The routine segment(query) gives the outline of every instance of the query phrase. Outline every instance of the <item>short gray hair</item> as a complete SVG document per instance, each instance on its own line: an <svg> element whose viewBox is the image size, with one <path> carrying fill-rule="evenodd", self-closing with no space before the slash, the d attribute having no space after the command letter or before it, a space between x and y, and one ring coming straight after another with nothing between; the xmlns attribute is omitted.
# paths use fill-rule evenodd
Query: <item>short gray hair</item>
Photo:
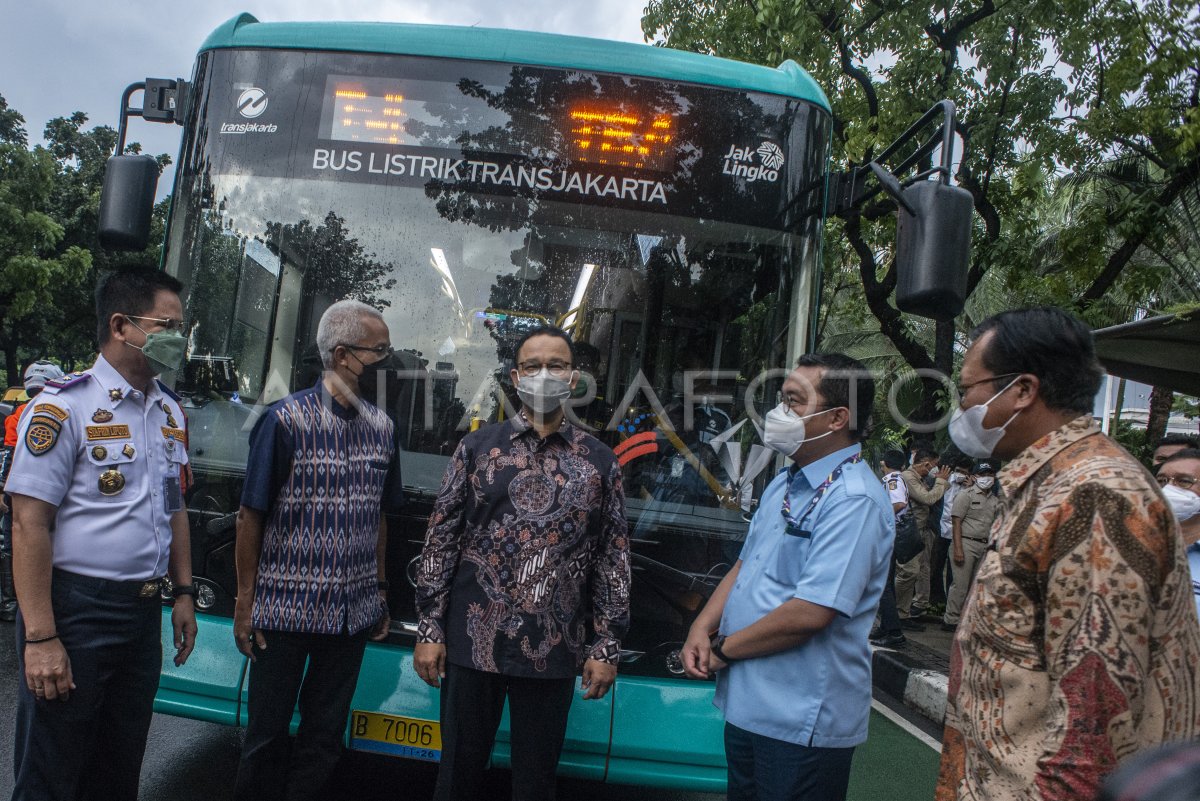
<svg viewBox="0 0 1200 801"><path fill-rule="evenodd" d="M333 368L333 350L340 344L355 344L365 335L365 327L362 321L364 317L373 317L383 321L383 315L374 308L358 300L347 299L336 302L326 309L321 318L318 325L316 340L323 366L328 369Z"/></svg>

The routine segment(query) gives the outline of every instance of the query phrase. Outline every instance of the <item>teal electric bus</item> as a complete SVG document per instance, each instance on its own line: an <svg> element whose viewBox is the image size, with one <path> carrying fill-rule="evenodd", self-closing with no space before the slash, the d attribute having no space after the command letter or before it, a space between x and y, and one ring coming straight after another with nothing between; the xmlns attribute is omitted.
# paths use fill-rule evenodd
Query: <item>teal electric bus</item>
<svg viewBox="0 0 1200 801"><path fill-rule="evenodd" d="M127 116L179 123L184 131L163 255L164 268L184 282L191 357L173 381L186 406L193 480L188 496L200 624L197 648L185 668L163 667L157 711L234 725L245 724L247 663L233 645L234 531L250 428L262 407L316 381L321 365L313 343L320 314L338 298L358 298L382 311L404 366L379 400L396 421L408 505L389 527L391 636L368 647L347 727L349 748L428 761L439 757L438 697L411 669L415 619L412 581L430 510L450 455L463 434L514 413L508 374L514 341L532 326L553 322L572 334L585 378L571 412L615 449L623 467L634 562L632 621L614 690L602 700L574 704L560 772L601 781L721 791L725 783L721 718L712 703L713 684L685 680L678 653L694 615L738 555L757 496L776 467L748 422L750 402L772 406L783 367L810 346L819 286L822 223L827 207L858 201L864 169L830 187L831 107L811 77L790 60L775 69L656 47L503 30L360 23L263 23L243 14L218 28L202 45L190 81L149 80L125 92L118 155L110 163L101 218L102 240L117 247L143 244L156 174L146 156L122 156ZM505 720L492 759L500 766L509 761ZM946 187L945 176L897 192ZM144 88L144 108L129 108L131 93ZM918 149L909 166L929 159L933 145Z"/></svg>

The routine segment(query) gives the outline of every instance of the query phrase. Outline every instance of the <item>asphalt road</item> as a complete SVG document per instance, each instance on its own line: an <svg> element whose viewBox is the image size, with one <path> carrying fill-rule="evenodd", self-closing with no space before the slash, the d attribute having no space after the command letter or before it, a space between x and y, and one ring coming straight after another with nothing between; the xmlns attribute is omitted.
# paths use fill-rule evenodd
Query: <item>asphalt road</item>
<svg viewBox="0 0 1200 801"><path fill-rule="evenodd" d="M146 801L224 801L230 798L241 744L241 729L156 714L152 723L142 775L140 797ZM870 740L856 752L850 796L855 801L874 801L885 796L891 801L927 800L932 797L932 783L936 770L936 753L925 743L918 742L909 729L877 713L872 715ZM329 791L329 801L394 801L397 797L424 799L431 797L437 766L417 762L347 753L341 762ZM12 623L0 623L0 799L8 799L12 791L12 760L14 715L17 674ZM575 801L610 801L614 798L635 798L639 801L715 801L724 795L676 792L647 788L619 787L564 778L559 782L559 798ZM508 801L509 773L497 769L489 774L488 786L481 801ZM914 720L929 733L930 728L900 709L901 716ZM894 709L895 701L878 698ZM898 786L897 775L907 779Z"/></svg>

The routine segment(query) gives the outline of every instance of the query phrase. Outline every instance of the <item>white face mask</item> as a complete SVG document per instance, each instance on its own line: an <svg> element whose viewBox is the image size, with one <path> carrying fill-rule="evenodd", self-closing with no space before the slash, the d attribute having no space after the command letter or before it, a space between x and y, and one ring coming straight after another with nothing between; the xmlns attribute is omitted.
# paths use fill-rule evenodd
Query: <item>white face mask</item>
<svg viewBox="0 0 1200 801"><path fill-rule="evenodd" d="M988 476L979 476L975 482L976 486L985 491L991 489L994 483L994 477Z"/></svg>
<svg viewBox="0 0 1200 801"><path fill-rule="evenodd" d="M956 485L961 484L965 481L966 478L967 477L960 473L951 473L949 478L949 482Z"/></svg>
<svg viewBox="0 0 1200 801"><path fill-rule="evenodd" d="M767 412L764 419L762 437L765 445L790 458L804 442L819 439L834 432L830 431L809 439L805 439L805 419L833 410L827 409L802 417L793 414L785 403L781 403Z"/></svg>
<svg viewBox="0 0 1200 801"><path fill-rule="evenodd" d="M543 367L536 375L519 377L516 386L517 393L523 403L537 415L546 415L557 411L571 393L569 381L551 376L548 369Z"/></svg>
<svg viewBox="0 0 1200 801"><path fill-rule="evenodd" d="M949 424L949 435L956 446L967 456L983 459L991 457L996 446L1003 438L1006 428L1021 412L1016 412L1002 425L996 428L987 428L983 423L989 404L1010 388L1020 379L1020 375L984 403L965 409L960 408L955 411Z"/></svg>
<svg viewBox="0 0 1200 801"><path fill-rule="evenodd" d="M1161 489L1178 521L1182 522L1200 514L1200 496L1193 492L1168 484Z"/></svg>

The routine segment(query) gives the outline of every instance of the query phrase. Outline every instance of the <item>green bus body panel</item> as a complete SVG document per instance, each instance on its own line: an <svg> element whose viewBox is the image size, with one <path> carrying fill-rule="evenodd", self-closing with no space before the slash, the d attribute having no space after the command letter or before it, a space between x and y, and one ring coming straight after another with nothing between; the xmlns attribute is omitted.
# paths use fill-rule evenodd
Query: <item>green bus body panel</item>
<svg viewBox="0 0 1200 801"><path fill-rule="evenodd" d="M725 791L725 769L721 715L712 705L713 684L669 679L658 680L621 676L603 700L585 702L577 679L559 773L589 780L715 792ZM163 609L162 635L164 662L154 708L156 712L228 725L246 725L248 661L233 647L232 620L198 613L197 645L185 666L176 668L170 658L174 651L169 607ZM425 685L413 671L411 648L369 643L350 709L437 721L439 717L439 691ZM510 724L506 706L491 760L498 767L511 767ZM292 731L299 725L298 713L293 716Z"/></svg>
<svg viewBox="0 0 1200 801"><path fill-rule="evenodd" d="M720 711L713 706L714 684L683 679L651 679L639 677L619 678L607 781L615 783L682 788L721 793L726 791L726 765L723 734L724 722Z"/></svg>
<svg viewBox="0 0 1200 801"><path fill-rule="evenodd" d="M154 707L157 712L229 725L238 725L239 690L243 684L247 661L234 647L231 619L197 614L198 632L195 648L184 666L176 667L172 658L175 652L170 607L162 609L162 635L163 665Z"/></svg>
<svg viewBox="0 0 1200 801"><path fill-rule="evenodd" d="M830 112L829 100L814 79L791 59L774 68L662 47L573 36L500 29L388 23L340 22L260 22L250 14L241 14L218 27L201 46L200 51L236 48L255 48L378 53L500 62L613 73L781 95L801 99Z"/></svg>

